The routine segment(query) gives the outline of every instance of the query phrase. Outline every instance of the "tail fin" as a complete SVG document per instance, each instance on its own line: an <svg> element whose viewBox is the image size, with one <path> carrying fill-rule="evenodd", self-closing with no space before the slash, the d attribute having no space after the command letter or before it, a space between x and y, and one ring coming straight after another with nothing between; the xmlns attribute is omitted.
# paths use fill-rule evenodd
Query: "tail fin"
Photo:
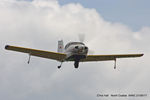
<svg viewBox="0 0 150 100"><path fill-rule="evenodd" d="M57 52L62 53L64 52L64 49L63 40L59 40L61 41L58 41L58 47Z"/></svg>

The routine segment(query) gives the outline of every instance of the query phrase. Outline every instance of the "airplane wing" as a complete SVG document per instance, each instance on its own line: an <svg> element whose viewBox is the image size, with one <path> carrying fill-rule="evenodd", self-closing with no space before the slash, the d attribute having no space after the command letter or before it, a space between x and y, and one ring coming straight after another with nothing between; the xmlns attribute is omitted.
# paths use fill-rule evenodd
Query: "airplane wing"
<svg viewBox="0 0 150 100"><path fill-rule="evenodd" d="M65 59L66 55L67 54L54 52L40 50L27 48L13 46L7 45L6 44L5 49L19 52L27 53L33 56L41 57L55 60L59 61L63 61Z"/></svg>
<svg viewBox="0 0 150 100"><path fill-rule="evenodd" d="M112 60L116 60L116 58L127 58L136 57L140 57L144 55L142 54L121 54L117 55L88 55L85 59L81 60L81 62L85 62L94 61L105 61Z"/></svg>

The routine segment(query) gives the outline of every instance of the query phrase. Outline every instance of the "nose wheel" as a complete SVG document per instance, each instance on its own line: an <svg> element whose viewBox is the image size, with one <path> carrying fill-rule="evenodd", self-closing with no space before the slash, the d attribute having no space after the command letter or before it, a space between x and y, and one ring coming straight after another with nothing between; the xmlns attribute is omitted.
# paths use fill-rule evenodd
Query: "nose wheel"
<svg viewBox="0 0 150 100"><path fill-rule="evenodd" d="M74 63L74 67L77 68L79 67L79 61L75 61Z"/></svg>

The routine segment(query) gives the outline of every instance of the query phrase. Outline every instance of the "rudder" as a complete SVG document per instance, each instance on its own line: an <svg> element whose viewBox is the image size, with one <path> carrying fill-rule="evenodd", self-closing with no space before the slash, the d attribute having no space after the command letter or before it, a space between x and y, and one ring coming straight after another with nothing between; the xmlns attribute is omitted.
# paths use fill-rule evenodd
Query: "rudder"
<svg viewBox="0 0 150 100"><path fill-rule="evenodd" d="M57 52L62 53L64 52L64 47L63 40L59 40L58 43L58 48Z"/></svg>

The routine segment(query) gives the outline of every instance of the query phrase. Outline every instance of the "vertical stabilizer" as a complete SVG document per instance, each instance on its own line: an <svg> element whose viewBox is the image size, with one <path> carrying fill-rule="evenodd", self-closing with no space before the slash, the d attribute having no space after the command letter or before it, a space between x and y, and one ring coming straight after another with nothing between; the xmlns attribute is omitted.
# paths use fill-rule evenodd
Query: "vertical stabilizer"
<svg viewBox="0 0 150 100"><path fill-rule="evenodd" d="M61 41L58 41L58 48L57 52L62 53L64 52L64 49L63 40L59 40Z"/></svg>

